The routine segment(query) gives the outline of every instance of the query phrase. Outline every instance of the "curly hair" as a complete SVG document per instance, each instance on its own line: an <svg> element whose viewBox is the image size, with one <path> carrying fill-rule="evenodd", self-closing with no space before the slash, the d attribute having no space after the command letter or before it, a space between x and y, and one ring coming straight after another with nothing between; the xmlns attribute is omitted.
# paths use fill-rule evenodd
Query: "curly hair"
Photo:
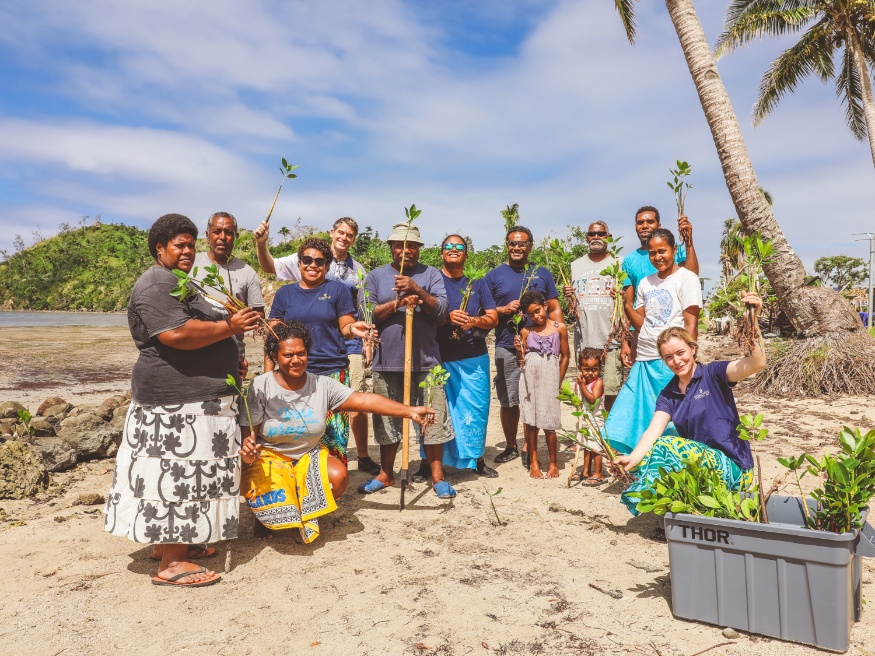
<svg viewBox="0 0 875 656"><path fill-rule="evenodd" d="M653 212L655 216L657 223L661 223L659 210L652 206L646 205L641 207L636 211L635 216L636 221L640 213L647 212Z"/></svg>
<svg viewBox="0 0 875 656"><path fill-rule="evenodd" d="M148 246L151 256L157 260L157 244L165 245L172 240L179 234L189 234L196 240L198 236L198 231L196 225L187 217L181 214L171 213L162 216L155 221L151 227L148 234Z"/></svg>
<svg viewBox="0 0 875 656"><path fill-rule="evenodd" d="M329 263L333 260L333 256L330 245L324 239L315 237L309 237L304 240L297 251L298 259L304 255L305 250L312 249L318 250Z"/></svg>
<svg viewBox="0 0 875 656"><path fill-rule="evenodd" d="M527 313L528 307L533 304L542 305L546 305L547 301L543 293L537 290L532 290L530 289L524 293L520 299L520 303L519 307L522 312Z"/></svg>
<svg viewBox="0 0 875 656"><path fill-rule="evenodd" d="M309 354L312 344L312 338L310 332L305 324L297 320L292 320L288 322L280 322L272 326L275 335L269 332L265 340L264 352L273 362L277 362L280 343L287 340L297 338L302 340L306 351Z"/></svg>
<svg viewBox="0 0 875 656"><path fill-rule="evenodd" d="M598 361L601 365L603 361L603 350L601 349L590 347L584 347L577 355L577 361L578 367L581 367L584 361L593 359Z"/></svg>

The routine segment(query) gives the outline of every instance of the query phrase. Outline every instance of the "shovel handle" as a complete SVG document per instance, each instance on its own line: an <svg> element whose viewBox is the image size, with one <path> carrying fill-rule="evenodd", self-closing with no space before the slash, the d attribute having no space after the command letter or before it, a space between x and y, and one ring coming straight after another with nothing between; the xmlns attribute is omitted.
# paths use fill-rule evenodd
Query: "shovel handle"
<svg viewBox="0 0 875 656"><path fill-rule="evenodd" d="M404 378L403 401L405 405L410 406L412 367L413 329L414 309L412 305L407 305L405 317L405 344L404 367ZM403 419L402 438L402 470L408 470L409 458L410 418Z"/></svg>

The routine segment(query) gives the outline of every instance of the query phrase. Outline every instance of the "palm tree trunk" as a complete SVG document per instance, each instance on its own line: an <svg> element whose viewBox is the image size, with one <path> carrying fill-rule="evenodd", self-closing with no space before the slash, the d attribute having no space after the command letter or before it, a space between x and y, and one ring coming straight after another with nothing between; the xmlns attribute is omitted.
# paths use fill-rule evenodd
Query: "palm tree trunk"
<svg viewBox="0 0 875 656"><path fill-rule="evenodd" d="M740 221L746 233L758 232L773 241L774 253L772 263L764 265L764 271L777 295L782 308L800 336L808 337L839 331L853 332L862 330L862 323L849 303L831 289L805 286L806 273L803 264L788 243L759 185L730 100L718 73L714 59L691 0L666 0L666 6L674 25L718 153L727 186Z"/></svg>
<svg viewBox="0 0 875 656"><path fill-rule="evenodd" d="M873 93L871 79L857 34L854 30L850 29L848 33L848 46L851 50L852 54L861 82L861 93L867 134L874 167L875 165L875 100L873 100Z"/></svg>

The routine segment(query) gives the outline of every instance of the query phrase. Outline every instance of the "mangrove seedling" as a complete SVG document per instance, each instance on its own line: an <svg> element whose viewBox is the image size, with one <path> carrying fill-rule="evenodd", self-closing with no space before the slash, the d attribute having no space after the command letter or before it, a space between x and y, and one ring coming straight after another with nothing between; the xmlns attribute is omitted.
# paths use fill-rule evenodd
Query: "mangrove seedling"
<svg viewBox="0 0 875 656"><path fill-rule="evenodd" d="M222 306L231 314L238 312L246 307L245 303L235 296L225 285L224 279L219 272L218 266L214 264L204 267L206 274L201 282L197 280L198 267L193 268L191 274L175 268L171 271L177 279L177 287L170 291L170 295L182 302L193 296L200 295ZM262 316L258 320L259 326L255 332L262 336L269 332L277 337L270 325ZM211 294L208 289L216 290L223 298Z"/></svg>
<svg viewBox="0 0 875 656"><path fill-rule="evenodd" d="M424 390L424 405L431 410L435 394L439 388L445 386L451 374L439 364L429 371L425 379L419 383L419 387ZM427 426L423 424L422 429L424 435L427 427Z"/></svg>
<svg viewBox="0 0 875 656"><path fill-rule="evenodd" d="M406 225L407 223L407 230L405 233L405 238L403 244L402 255L399 273L399 275L403 275L404 267L404 259L403 255L406 251L407 241L407 235L413 224L413 221L421 214L421 210L416 208L415 204L413 204L408 208L405 207L405 214L407 218Z"/></svg>
<svg viewBox="0 0 875 656"><path fill-rule="evenodd" d="M752 416L748 414L739 417L741 422L737 428L739 439L749 442L754 455L756 468L757 486L757 495L759 503L762 523L769 523L766 508L766 500L763 491L761 462L756 447L756 442L762 441L768 434L768 429L761 428L764 417L763 413Z"/></svg>
<svg viewBox="0 0 875 656"><path fill-rule="evenodd" d="M572 408L572 415L580 420L575 430L561 429L557 433L559 439L570 441L582 447L592 450L599 450L608 460L608 468L612 476L619 481L626 487L634 480L617 461L617 454L610 445L606 432L596 418L595 414L598 403L588 404L575 392L569 381L564 380L557 398L560 402ZM602 411L602 420L606 419L608 412Z"/></svg>
<svg viewBox="0 0 875 656"><path fill-rule="evenodd" d="M285 158L281 158L281 166L279 169L283 177L276 193L265 222L269 223L271 216L284 183L286 179L294 179L298 175L291 172L300 167L297 165L290 165Z"/></svg>
<svg viewBox="0 0 875 656"><path fill-rule="evenodd" d="M364 285L366 276L362 270L358 268L357 273L358 282L356 286L358 290L359 306L360 316L361 320L367 323L369 327L366 337L362 339L367 362L371 362L375 352L379 345L379 339L375 333L373 321L373 313L375 304L371 299L371 291Z"/></svg>
<svg viewBox="0 0 875 656"><path fill-rule="evenodd" d="M532 280L538 268L529 262L525 267L523 273L523 282L518 300L521 300L523 295L528 290ZM519 337L520 331L526 315L525 308L519 307L512 316L511 320L513 324L513 329L517 337Z"/></svg>
<svg viewBox="0 0 875 656"><path fill-rule="evenodd" d="M238 385L233 375L228 374L226 378L226 384L235 390L243 403L252 437L257 440L257 435L252 422L250 409L247 396L252 383L251 380L243 383L242 389Z"/></svg>
<svg viewBox="0 0 875 656"><path fill-rule="evenodd" d="M486 493L489 499L491 506L493 512L499 527L503 526L506 524L500 517L497 511L497 508L494 502L494 497L500 494L503 488L499 487L495 492L489 492L484 482L483 486Z"/></svg>
<svg viewBox="0 0 875 656"><path fill-rule="evenodd" d="M748 291L759 293L759 284L763 265L771 262L773 247L771 240L764 240L758 232L747 236L737 238L743 250L745 263L738 275ZM753 307L746 304L737 321L733 336L737 343L750 355L761 339L758 323L755 319Z"/></svg>
<svg viewBox="0 0 875 656"><path fill-rule="evenodd" d="M612 279L615 292L611 317L611 328L603 349L602 358L604 360L611 344L615 342L622 343L631 339L628 320L625 313L622 290L628 275L622 268L620 253L623 249L619 244L621 237L609 237L605 238L609 256L614 259L612 264L600 271L600 275L607 276Z"/></svg>
<svg viewBox="0 0 875 656"><path fill-rule="evenodd" d="M673 192L678 213L678 217L685 215L685 201L688 191L693 186L685 179L691 175L692 171L690 164L684 161L676 160L677 169L669 169L670 173L674 178L666 183ZM688 245L689 241L688 236L685 231L679 231L680 240L684 245Z"/></svg>
<svg viewBox="0 0 875 656"><path fill-rule="evenodd" d="M476 268L470 267L465 269L464 274L467 280L466 285L462 293L462 298L459 309L460 311L465 312L467 308L473 289L474 283L484 277L489 270L488 268ZM462 330L459 326L454 326L450 334L450 338L460 340L463 338L464 334Z"/></svg>
<svg viewBox="0 0 875 656"><path fill-rule="evenodd" d="M565 245L561 240L555 238L550 241L545 250L545 254L548 265L558 276L563 286L571 286L571 264L575 258L572 253L565 249ZM572 296L568 302L566 310L568 315L577 319L578 313L578 305L576 296Z"/></svg>
<svg viewBox="0 0 875 656"><path fill-rule="evenodd" d="M785 458L781 457L777 458L778 462L794 474L797 487L799 491L800 497L803 501L803 506L805 517L805 524L807 528L813 528L811 521L809 509L806 499L806 495L803 490L801 483L801 479L808 473L808 469L803 469L801 466L807 462L807 456L804 452L795 458ZM800 475L800 469L802 472Z"/></svg>
<svg viewBox="0 0 875 656"><path fill-rule="evenodd" d="M18 410L17 415L20 425L16 427L16 435L19 437L33 437L35 434L35 429L31 424L32 416L30 412L26 410Z"/></svg>

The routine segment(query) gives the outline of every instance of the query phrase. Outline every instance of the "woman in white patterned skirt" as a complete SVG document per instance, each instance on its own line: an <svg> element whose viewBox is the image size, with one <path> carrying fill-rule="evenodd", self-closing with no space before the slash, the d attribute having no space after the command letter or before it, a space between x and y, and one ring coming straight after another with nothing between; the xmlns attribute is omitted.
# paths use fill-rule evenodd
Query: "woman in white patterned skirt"
<svg viewBox="0 0 875 656"><path fill-rule="evenodd" d="M194 263L197 228L187 217L170 213L159 218L149 230L148 245L156 264L140 277L134 287L128 307L129 326L140 355L132 371L132 399L118 453L115 473L105 510L105 530L153 546L151 557L160 562L152 584L182 587L198 587L217 583L221 577L191 561L216 554L208 542L236 538L238 527L240 472L238 454L240 439L234 392L226 381L230 374L239 383L239 353L235 336L256 327L259 315L249 307L227 316L197 294L181 301L170 295L179 282L173 270L189 272Z"/></svg>

